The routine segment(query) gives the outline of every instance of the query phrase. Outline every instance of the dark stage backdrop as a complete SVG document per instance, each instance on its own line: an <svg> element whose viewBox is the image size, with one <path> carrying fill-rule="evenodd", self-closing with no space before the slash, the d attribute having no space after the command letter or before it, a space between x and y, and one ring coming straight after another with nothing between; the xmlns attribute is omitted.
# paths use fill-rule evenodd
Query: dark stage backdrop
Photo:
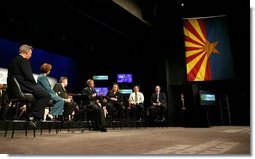
<svg viewBox="0 0 255 159"><path fill-rule="evenodd" d="M50 76L55 78L58 80L60 76L65 76L69 78L68 92L76 92L80 93L81 88L82 84L78 70L79 70L74 59L65 56L59 55L56 53L40 49L33 46L34 47L33 51L32 58L30 59L33 71L33 73L40 74L40 67L44 62L52 64L53 67ZM18 49L21 44L17 42L12 41L1 38L0 39L0 67L7 68L11 59L18 55Z"/></svg>

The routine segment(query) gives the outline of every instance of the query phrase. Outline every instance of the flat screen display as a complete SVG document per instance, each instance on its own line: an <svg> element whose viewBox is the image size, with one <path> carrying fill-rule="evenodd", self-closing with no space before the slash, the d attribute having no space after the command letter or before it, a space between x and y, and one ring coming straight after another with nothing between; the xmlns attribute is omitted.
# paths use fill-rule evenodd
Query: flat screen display
<svg viewBox="0 0 255 159"><path fill-rule="evenodd" d="M96 93L98 96L106 96L106 95L108 91L108 87L95 87Z"/></svg>
<svg viewBox="0 0 255 159"><path fill-rule="evenodd" d="M120 93L125 94L131 94L132 93L132 89L119 89Z"/></svg>
<svg viewBox="0 0 255 159"><path fill-rule="evenodd" d="M132 75L133 74L117 74L117 83L132 83L133 80Z"/></svg>
<svg viewBox="0 0 255 159"><path fill-rule="evenodd" d="M108 75L94 75L93 78L93 80L108 80Z"/></svg>
<svg viewBox="0 0 255 159"><path fill-rule="evenodd" d="M216 95L212 92L204 90L200 90L200 94L199 92L200 98L200 105L215 105L216 103Z"/></svg>

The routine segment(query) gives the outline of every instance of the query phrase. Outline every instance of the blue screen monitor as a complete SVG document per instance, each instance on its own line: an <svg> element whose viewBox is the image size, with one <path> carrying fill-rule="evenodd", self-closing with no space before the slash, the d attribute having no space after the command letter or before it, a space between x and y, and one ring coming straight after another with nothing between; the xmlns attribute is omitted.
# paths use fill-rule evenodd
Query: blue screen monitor
<svg viewBox="0 0 255 159"><path fill-rule="evenodd" d="M106 95L108 91L108 87L95 87L96 93L98 96L106 96Z"/></svg>
<svg viewBox="0 0 255 159"><path fill-rule="evenodd" d="M93 75L93 80L108 80L108 75Z"/></svg>
<svg viewBox="0 0 255 159"><path fill-rule="evenodd" d="M201 89L199 94L200 96L200 105L215 105L216 103L216 96L213 92L202 90Z"/></svg>
<svg viewBox="0 0 255 159"><path fill-rule="evenodd" d="M119 89L120 93L123 94L131 94L132 93L132 89Z"/></svg>
<svg viewBox="0 0 255 159"><path fill-rule="evenodd" d="M132 83L133 79L132 78L132 74L117 74L117 83Z"/></svg>

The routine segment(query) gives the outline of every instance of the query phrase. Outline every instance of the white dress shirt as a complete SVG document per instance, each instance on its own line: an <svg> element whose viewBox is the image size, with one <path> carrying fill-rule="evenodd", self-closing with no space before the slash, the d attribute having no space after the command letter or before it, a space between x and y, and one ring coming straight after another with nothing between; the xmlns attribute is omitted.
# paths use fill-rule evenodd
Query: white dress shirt
<svg viewBox="0 0 255 159"><path fill-rule="evenodd" d="M136 99L135 95L136 97L135 92L134 92L130 94L129 98L129 102L132 104L137 104L145 102L144 101L144 97L143 93L139 92L137 92L137 101Z"/></svg>

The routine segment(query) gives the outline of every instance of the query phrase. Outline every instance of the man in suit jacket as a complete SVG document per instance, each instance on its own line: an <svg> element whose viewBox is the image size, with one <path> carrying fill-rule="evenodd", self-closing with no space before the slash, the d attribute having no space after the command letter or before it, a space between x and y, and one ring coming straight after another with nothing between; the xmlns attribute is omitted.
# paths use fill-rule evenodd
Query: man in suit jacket
<svg viewBox="0 0 255 159"><path fill-rule="evenodd" d="M90 103L90 104L86 107L92 109L93 113L93 118L95 119L96 125L96 129L102 131L102 132L106 132L107 131L105 127L105 120L104 113L101 109L100 105L98 104L99 100L97 100L96 89L95 91L94 85L94 81L90 79L88 79L87 82L88 87L87 87L82 90L82 94L88 96Z"/></svg>
<svg viewBox="0 0 255 159"><path fill-rule="evenodd" d="M72 98L69 98L65 87L68 85L68 78L66 77L60 77L59 81L60 82L55 84L53 89L58 95L59 96L64 99L64 116L68 116L68 120L71 120L71 116L74 112L75 109L77 105L78 104L70 99Z"/></svg>
<svg viewBox="0 0 255 159"><path fill-rule="evenodd" d="M160 86L156 86L155 88L155 92L153 94L152 92L151 99L151 106L149 108L150 115L152 119L154 119L158 117L159 117L160 120L165 120L164 116L165 114L165 112L167 108L166 95L164 94L166 93L160 92ZM156 110L159 110L159 114L157 114Z"/></svg>
<svg viewBox="0 0 255 159"><path fill-rule="evenodd" d="M8 82L11 78L15 77L18 82L20 85L22 91L26 93L30 93L34 95L35 101L32 103L30 112L27 112L28 119L32 119L29 117L35 117L39 119L43 117L45 107L49 104L50 99L50 95L39 85L36 82L33 76L31 65L29 61L32 55L32 49L34 49L30 46L25 44L26 45L21 45L19 48L19 55L14 58L11 62L8 68L8 71L7 86L9 82Z"/></svg>

